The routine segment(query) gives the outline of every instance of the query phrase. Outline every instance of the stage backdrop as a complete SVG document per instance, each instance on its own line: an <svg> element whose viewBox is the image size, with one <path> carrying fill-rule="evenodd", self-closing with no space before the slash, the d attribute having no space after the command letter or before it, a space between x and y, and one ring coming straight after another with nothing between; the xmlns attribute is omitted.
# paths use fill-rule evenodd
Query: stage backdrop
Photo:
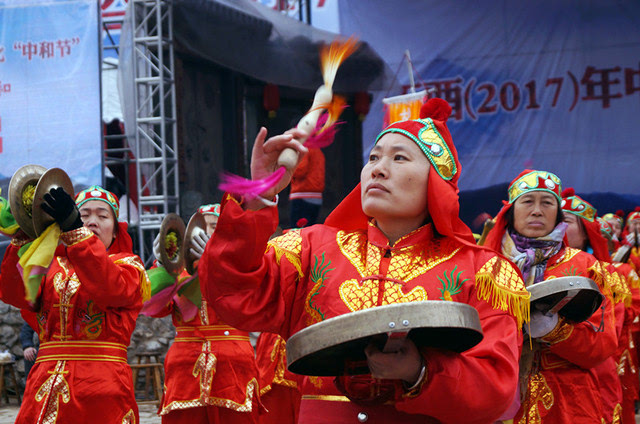
<svg viewBox="0 0 640 424"><path fill-rule="evenodd" d="M76 187L101 183L101 155L100 87L98 2L94 0L43 1L17 0L0 0L0 187L8 187L8 180L19 167L26 164L39 164L47 168L58 167L68 172Z"/></svg>
<svg viewBox="0 0 640 424"><path fill-rule="evenodd" d="M339 3L341 34L359 34L384 58L405 86L390 87L390 93L378 93L366 121L363 151L366 156L383 122L381 97L399 94L406 89L409 79L406 65L400 65L405 49L409 49L417 73L416 83L432 88L437 96L448 100L454 109L449 126L462 163L461 190L472 191L507 183L525 168L539 168L557 173L565 185L575 187L577 193L596 199L599 193L612 192L617 194L617 206L629 208L640 203L640 27L640 2L599 0L586 2L577 0L505 1L499 0L446 2L430 0L378 0L358 1L344 0ZM611 203L594 201L603 209Z"/></svg>

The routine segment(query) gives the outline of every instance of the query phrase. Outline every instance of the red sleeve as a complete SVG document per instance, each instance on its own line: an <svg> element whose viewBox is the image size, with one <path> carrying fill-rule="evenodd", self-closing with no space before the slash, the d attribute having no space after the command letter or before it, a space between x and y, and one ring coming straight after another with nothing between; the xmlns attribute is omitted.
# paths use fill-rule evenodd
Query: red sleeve
<svg viewBox="0 0 640 424"><path fill-rule="evenodd" d="M295 283L299 277L298 269L283 257L278 261L274 251L265 252L269 238L276 228L278 220L278 212L276 207L264 208L258 211L244 211L234 198L227 196L223 202L220 218L215 232L207 244L199 265L198 271L203 295L223 321L236 328L249 331L265 331L280 334L287 338L289 321L295 289Z"/></svg>
<svg viewBox="0 0 640 424"><path fill-rule="evenodd" d="M19 260L18 253L19 247L11 243L6 249L0 270L0 299L6 303L22 309L31 309L30 305L25 299L25 290L23 281L17 266Z"/></svg>
<svg viewBox="0 0 640 424"><path fill-rule="evenodd" d="M98 305L104 308L132 307L141 306L143 301L143 294L148 291L148 281L141 261L135 255L119 254L109 256L105 247L98 237L82 226L81 228L63 234L62 238L66 245L67 256L84 288L91 296ZM66 243L72 237L80 240Z"/></svg>
<svg viewBox="0 0 640 424"><path fill-rule="evenodd" d="M610 293L605 284L598 284L605 295L601 306L588 320L581 323L573 323L562 319L553 331L541 340L549 345L551 352L585 369L592 368L601 363L608 357L614 354L617 346L616 321ZM589 277L597 282L602 280L602 274L590 268Z"/></svg>

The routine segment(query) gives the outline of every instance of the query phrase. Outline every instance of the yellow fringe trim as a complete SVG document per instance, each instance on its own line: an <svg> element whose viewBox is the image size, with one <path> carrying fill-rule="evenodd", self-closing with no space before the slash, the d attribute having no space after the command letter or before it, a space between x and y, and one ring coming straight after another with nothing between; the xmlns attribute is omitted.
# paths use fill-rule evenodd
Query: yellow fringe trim
<svg viewBox="0 0 640 424"><path fill-rule="evenodd" d="M477 295L478 299L484 300L491 305L495 309L499 309L508 312L516 318L517 324L520 332L524 323L528 323L530 319L530 292L514 292L501 287L496 284L492 274L476 274Z"/></svg>
<svg viewBox="0 0 640 424"><path fill-rule="evenodd" d="M302 278L303 276L301 265L301 261L299 257L293 253L286 250L274 244L269 244L267 247L267 252L271 248L273 248L276 258L277 264L280 265L281 259L283 254L291 264L295 267L298 272L299 277Z"/></svg>

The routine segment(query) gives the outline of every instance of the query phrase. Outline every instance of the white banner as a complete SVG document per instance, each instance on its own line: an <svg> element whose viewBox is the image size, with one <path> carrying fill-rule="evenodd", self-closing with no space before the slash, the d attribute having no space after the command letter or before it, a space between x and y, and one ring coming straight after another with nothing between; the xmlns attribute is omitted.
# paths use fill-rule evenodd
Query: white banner
<svg viewBox="0 0 640 424"><path fill-rule="evenodd" d="M98 4L95 0L31 1L0 0L0 187L8 187L8 181L17 169L26 164L38 164L47 168L60 167L68 173L77 187L100 183L102 174L101 153L99 15Z"/></svg>

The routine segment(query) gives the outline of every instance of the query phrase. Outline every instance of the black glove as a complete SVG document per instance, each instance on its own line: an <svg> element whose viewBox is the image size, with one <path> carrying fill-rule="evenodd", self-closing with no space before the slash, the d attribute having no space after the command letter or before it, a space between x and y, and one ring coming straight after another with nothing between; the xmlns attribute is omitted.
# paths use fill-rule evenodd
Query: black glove
<svg viewBox="0 0 640 424"><path fill-rule="evenodd" d="M79 211L73 199L61 187L51 188L51 190L43 196L44 201L42 204L42 209L48 214L53 217L60 227L63 232L74 230L83 226Z"/></svg>

